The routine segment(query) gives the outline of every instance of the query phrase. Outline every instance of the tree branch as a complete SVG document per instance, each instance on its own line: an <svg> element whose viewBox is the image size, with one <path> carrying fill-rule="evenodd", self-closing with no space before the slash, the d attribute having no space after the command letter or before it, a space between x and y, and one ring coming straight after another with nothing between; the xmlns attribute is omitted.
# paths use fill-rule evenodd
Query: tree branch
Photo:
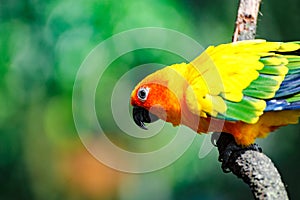
<svg viewBox="0 0 300 200"><path fill-rule="evenodd" d="M235 175L243 180L250 188L253 194L255 199L259 199L264 200L268 199L271 200L283 200L288 199L287 193L278 171L270 159L264 154L260 152L247 149L240 148L240 150L232 152L226 165L230 170ZM227 133L221 133L217 143L218 150L220 155L223 155L228 147L233 145L238 146L235 141L233 136Z"/></svg>
<svg viewBox="0 0 300 200"><path fill-rule="evenodd" d="M250 187L255 199L288 199L287 193L278 171L270 159L264 154L258 151L254 151L250 149L244 149L240 146L240 150L232 152L226 164L230 171L234 173L237 177L242 179ZM256 26L258 13L261 0L240 0L240 1L234 34L232 38L233 42L244 40L254 39L256 32ZM217 141L217 145L220 157L224 155L229 146L238 146L232 135L225 133L221 133L219 140ZM221 159L222 167L225 161Z"/></svg>
<svg viewBox="0 0 300 200"><path fill-rule="evenodd" d="M261 0L240 0L240 2L236 21L235 25L235 29L232 40L234 42L244 40L250 40L255 38L256 32L257 19Z"/></svg>

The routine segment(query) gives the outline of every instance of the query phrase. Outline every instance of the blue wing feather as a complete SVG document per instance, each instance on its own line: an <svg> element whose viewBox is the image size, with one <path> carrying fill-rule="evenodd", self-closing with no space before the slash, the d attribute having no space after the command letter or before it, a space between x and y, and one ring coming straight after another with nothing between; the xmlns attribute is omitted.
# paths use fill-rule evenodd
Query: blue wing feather
<svg viewBox="0 0 300 200"><path fill-rule="evenodd" d="M271 99L273 100L266 101L267 105L265 111L272 111L289 110L295 110L300 109L300 101L293 102L289 102L284 99L280 99L276 100L277 99Z"/></svg>
<svg viewBox="0 0 300 200"><path fill-rule="evenodd" d="M290 83L290 85L286 85L286 86L281 88L280 86L280 88L277 92L275 96L275 99L282 98L295 94L298 94L300 91L300 83L296 84L298 83Z"/></svg>

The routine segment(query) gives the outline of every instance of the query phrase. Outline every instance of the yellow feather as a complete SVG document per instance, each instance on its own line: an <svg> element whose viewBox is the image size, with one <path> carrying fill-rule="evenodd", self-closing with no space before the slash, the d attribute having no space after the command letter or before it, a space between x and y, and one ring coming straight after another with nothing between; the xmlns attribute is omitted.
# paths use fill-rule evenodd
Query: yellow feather
<svg viewBox="0 0 300 200"><path fill-rule="evenodd" d="M280 48L278 50L279 52L290 51L294 51L299 49L300 47L300 45L296 43L292 43L288 42L290 43L281 43Z"/></svg>

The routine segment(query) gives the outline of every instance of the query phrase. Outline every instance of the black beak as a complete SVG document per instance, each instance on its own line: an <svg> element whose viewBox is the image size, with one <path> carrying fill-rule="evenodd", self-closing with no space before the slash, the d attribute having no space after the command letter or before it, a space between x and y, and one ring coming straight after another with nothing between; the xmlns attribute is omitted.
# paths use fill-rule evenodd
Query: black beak
<svg viewBox="0 0 300 200"><path fill-rule="evenodd" d="M134 121L137 125L143 129L147 130L147 129L144 123L150 123L158 120L159 118L155 115L151 113L147 110L141 107L136 107L136 105L133 109L133 117Z"/></svg>

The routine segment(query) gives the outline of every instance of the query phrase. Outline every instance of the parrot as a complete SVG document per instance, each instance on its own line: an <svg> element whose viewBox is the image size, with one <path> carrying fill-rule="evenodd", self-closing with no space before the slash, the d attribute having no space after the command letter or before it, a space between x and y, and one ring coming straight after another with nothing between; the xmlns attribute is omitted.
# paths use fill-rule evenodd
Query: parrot
<svg viewBox="0 0 300 200"><path fill-rule="evenodd" d="M256 138L263 138L280 127L292 124L297 124L300 114L300 42L273 42L262 39L255 39L222 44L206 48L200 55L190 62L185 62L164 67L147 76L136 85L131 94L130 101L132 108L132 115L134 123L142 128L147 129L145 123L151 123L159 119L163 120L175 126L182 125L190 128L199 134L213 132L224 132L232 135L237 144L246 147L254 143Z"/></svg>

